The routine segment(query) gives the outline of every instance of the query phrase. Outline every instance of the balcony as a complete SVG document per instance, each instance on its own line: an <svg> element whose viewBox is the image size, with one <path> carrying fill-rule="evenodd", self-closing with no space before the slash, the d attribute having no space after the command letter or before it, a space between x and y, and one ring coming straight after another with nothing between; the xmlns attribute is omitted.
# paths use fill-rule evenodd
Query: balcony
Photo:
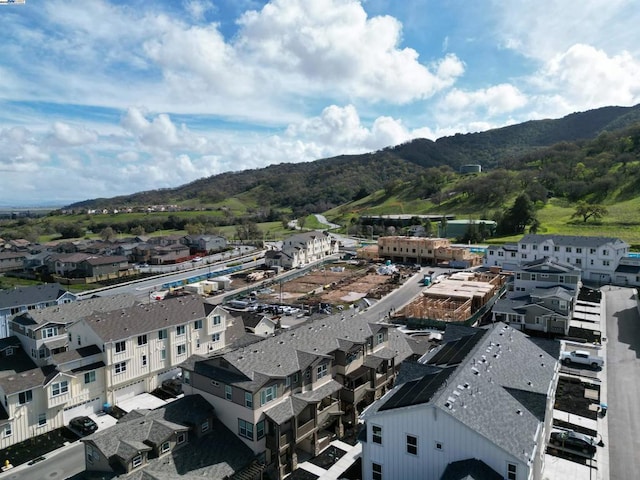
<svg viewBox="0 0 640 480"><path fill-rule="evenodd" d="M272 452L281 451L289 446L291 442L292 436L292 432L288 431L278 436L276 435L268 435L266 438L266 447L272 451Z"/></svg>
<svg viewBox="0 0 640 480"><path fill-rule="evenodd" d="M354 404L358 403L363 398L366 393L369 382L360 385L352 389L345 387L341 392L341 397L344 401L349 403Z"/></svg>
<svg viewBox="0 0 640 480"><path fill-rule="evenodd" d="M331 398L329 403L328 401L323 407L324 402L319 405L318 416L318 425L320 426L324 425L331 415L339 415L343 413L340 408L340 400Z"/></svg>
<svg viewBox="0 0 640 480"><path fill-rule="evenodd" d="M303 438L314 430L316 425L315 422L315 418L314 420L313 418L308 421L300 426L296 429L296 442L300 441Z"/></svg>

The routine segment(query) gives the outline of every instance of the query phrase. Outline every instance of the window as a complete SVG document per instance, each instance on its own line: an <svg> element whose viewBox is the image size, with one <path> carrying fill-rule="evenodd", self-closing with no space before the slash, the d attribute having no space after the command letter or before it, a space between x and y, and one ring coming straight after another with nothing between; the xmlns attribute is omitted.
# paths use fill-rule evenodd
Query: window
<svg viewBox="0 0 640 480"><path fill-rule="evenodd" d="M441 451L443 450L443 444L442 442L436 441L434 446L436 450Z"/></svg>
<svg viewBox="0 0 640 480"><path fill-rule="evenodd" d="M46 413L42 413L38 415L38 426L43 426L47 424L47 417Z"/></svg>
<svg viewBox="0 0 640 480"><path fill-rule="evenodd" d="M268 387L261 391L261 405L268 403L273 400L277 397L277 385L273 385L269 387Z"/></svg>
<svg viewBox="0 0 640 480"><path fill-rule="evenodd" d="M565 277L562 275L560 275L559 278L559 283L564 283L565 281Z"/></svg>
<svg viewBox="0 0 640 480"><path fill-rule="evenodd" d="M137 342L138 346L142 346L147 344L147 335L145 334L137 337Z"/></svg>
<svg viewBox="0 0 640 480"><path fill-rule="evenodd" d="M259 440L265 436L265 421L263 420L256 424L256 430L257 440Z"/></svg>
<svg viewBox="0 0 640 480"><path fill-rule="evenodd" d="M608 260L603 260L602 262L603 266L608 266L610 265L610 261Z"/></svg>
<svg viewBox="0 0 640 480"><path fill-rule="evenodd" d="M382 426L372 425L372 441L373 443L382 444Z"/></svg>
<svg viewBox="0 0 640 480"><path fill-rule="evenodd" d="M163 340L167 338L167 330L165 329L163 329L158 331L158 338L159 340Z"/></svg>
<svg viewBox="0 0 640 480"><path fill-rule="evenodd" d="M572 248L570 247L566 247L565 249L566 253L570 253L572 252Z"/></svg>
<svg viewBox="0 0 640 480"><path fill-rule="evenodd" d="M372 463L372 479L375 480L382 480L382 465L376 463Z"/></svg>
<svg viewBox="0 0 640 480"><path fill-rule="evenodd" d="M126 372L126 362L119 362L114 364L114 368L115 374L118 374Z"/></svg>
<svg viewBox="0 0 640 480"><path fill-rule="evenodd" d="M50 338L58 335L58 328L56 327L50 327L42 329L42 338Z"/></svg>
<svg viewBox="0 0 640 480"><path fill-rule="evenodd" d="M548 245L544 245L543 247L543 251L549 251L549 247Z"/></svg>
<svg viewBox="0 0 640 480"><path fill-rule="evenodd" d="M79 347L82 343L81 342L81 337L79 334L77 337L77 344Z"/></svg>
<svg viewBox="0 0 640 480"><path fill-rule="evenodd" d="M147 365L147 355L142 355L141 359L141 363L142 367L146 367Z"/></svg>
<svg viewBox="0 0 640 480"><path fill-rule="evenodd" d="M199 320L195 320L194 323L194 328L195 330L199 330L202 329L203 324L201 319Z"/></svg>
<svg viewBox="0 0 640 480"><path fill-rule="evenodd" d="M317 379L319 379L327 375L327 363L320 365L317 368Z"/></svg>
<svg viewBox="0 0 640 480"><path fill-rule="evenodd" d="M185 325L180 325L176 326L176 335L181 336L181 335L185 335L186 330Z"/></svg>
<svg viewBox="0 0 640 480"><path fill-rule="evenodd" d="M221 316L219 315L215 315L213 318L213 325L216 326L221 324Z"/></svg>
<svg viewBox="0 0 640 480"><path fill-rule="evenodd" d="M242 437L246 438L253 441L253 424L242 419L238 419L238 434Z"/></svg>
<svg viewBox="0 0 640 480"><path fill-rule="evenodd" d="M219 333L215 333L213 334L212 335L212 342L219 342L220 340L220 335Z"/></svg>
<svg viewBox="0 0 640 480"><path fill-rule="evenodd" d="M501 249L499 252L498 250L498 256L500 257L504 257L504 253Z"/></svg>
<svg viewBox="0 0 640 480"><path fill-rule="evenodd" d="M253 395L249 392L245 392L244 397L245 395L245 406L248 408L253 408Z"/></svg>
<svg viewBox="0 0 640 480"><path fill-rule="evenodd" d="M530 276L530 280L532 281L536 281L537 279L537 274L531 274Z"/></svg>
<svg viewBox="0 0 640 480"><path fill-rule="evenodd" d="M520 247L521 250L525 250L527 249L527 245L525 244L521 244Z"/></svg>
<svg viewBox="0 0 640 480"><path fill-rule="evenodd" d="M68 393L69 389L68 386L68 382L67 380L52 384L52 396L58 396L62 394Z"/></svg>
<svg viewBox="0 0 640 480"><path fill-rule="evenodd" d="M186 435L185 433L181 433L177 435L176 443L179 444L184 443L186 440Z"/></svg>
<svg viewBox="0 0 640 480"><path fill-rule="evenodd" d="M581 254L582 252L582 248L578 247L576 249L576 253Z"/></svg>
<svg viewBox="0 0 640 480"><path fill-rule="evenodd" d="M186 344L179 344L181 345L177 345L177 354L178 356L186 354Z"/></svg>
<svg viewBox="0 0 640 480"><path fill-rule="evenodd" d="M206 421L201 424L201 432L203 432L203 433L209 430L209 423L210 422Z"/></svg>
<svg viewBox="0 0 640 480"><path fill-rule="evenodd" d="M522 254L522 259L527 259L527 254Z"/></svg>
<svg viewBox="0 0 640 480"><path fill-rule="evenodd" d="M608 250L604 249L602 252L603 256L608 256L609 253Z"/></svg>
<svg viewBox="0 0 640 480"><path fill-rule="evenodd" d="M4 437L8 437L12 436L12 425L13 424L9 423L5 425L4 430L4 434L3 432Z"/></svg>
<svg viewBox="0 0 640 480"><path fill-rule="evenodd" d="M160 349L160 359L162 360L166 360L166 349L162 349L161 351Z"/></svg>
<svg viewBox="0 0 640 480"><path fill-rule="evenodd" d="M86 372L84 375L84 383L87 384L92 383L96 381L96 372L94 371L89 371L91 372Z"/></svg>
<svg viewBox="0 0 640 480"><path fill-rule="evenodd" d="M534 244L533 246L532 244L532 250L537 250L538 245Z"/></svg>
<svg viewBox="0 0 640 480"><path fill-rule="evenodd" d="M517 465L509 463L507 465L507 480L517 480Z"/></svg>
<svg viewBox="0 0 640 480"><path fill-rule="evenodd" d="M561 249L560 248L559 246L554 246L554 251L557 252Z"/></svg>
<svg viewBox="0 0 640 480"><path fill-rule="evenodd" d="M229 385L225 385L225 398L228 400L232 400L232 387Z"/></svg>
<svg viewBox="0 0 640 480"><path fill-rule="evenodd" d="M576 258L578 259L575 259L575 264L577 265L581 265L581 263L582 263L580 258Z"/></svg>
<svg viewBox="0 0 640 480"><path fill-rule="evenodd" d="M136 455L132 460L132 467L135 468L139 467L142 463L142 455Z"/></svg>
<svg viewBox="0 0 640 480"><path fill-rule="evenodd" d="M115 351L116 353L120 353L126 351L126 342L124 341L120 341L115 343Z"/></svg>
<svg viewBox="0 0 640 480"><path fill-rule="evenodd" d="M22 392L19 393L19 404L22 405L28 403L32 401L32 393L31 389L26 391Z"/></svg>
<svg viewBox="0 0 640 480"><path fill-rule="evenodd" d="M161 446L161 453L165 453L169 451L170 447L170 442L163 442Z"/></svg>
<svg viewBox="0 0 640 480"><path fill-rule="evenodd" d="M384 334L385 333L381 332L377 334L376 339L376 345L383 343L384 339Z"/></svg>
<svg viewBox="0 0 640 480"><path fill-rule="evenodd" d="M418 440L416 436L411 435L407 435L406 438L406 449L407 453L414 455L417 455L418 447L417 448L418 442Z"/></svg>

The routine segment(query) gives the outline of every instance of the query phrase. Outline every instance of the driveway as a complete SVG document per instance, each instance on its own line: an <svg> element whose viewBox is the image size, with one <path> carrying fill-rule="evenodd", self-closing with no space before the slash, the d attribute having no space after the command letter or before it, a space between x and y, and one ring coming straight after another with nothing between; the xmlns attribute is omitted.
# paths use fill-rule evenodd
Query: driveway
<svg viewBox="0 0 640 480"><path fill-rule="evenodd" d="M607 368L609 450L610 480L626 480L638 477L640 470L640 458L637 454L640 450L640 379L640 318L634 289L615 287L605 287L601 290L606 294L607 336Z"/></svg>

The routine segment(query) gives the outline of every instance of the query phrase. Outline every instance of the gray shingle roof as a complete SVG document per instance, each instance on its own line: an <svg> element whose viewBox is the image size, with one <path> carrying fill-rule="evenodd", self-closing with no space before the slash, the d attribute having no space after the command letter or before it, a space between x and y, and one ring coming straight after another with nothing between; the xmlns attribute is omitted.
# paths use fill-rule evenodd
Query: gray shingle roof
<svg viewBox="0 0 640 480"><path fill-rule="evenodd" d="M625 242L618 238L611 237L591 236L556 235L531 234L527 234L517 243L522 244L539 244L545 241L551 240L552 244L578 247L597 248L609 244L622 247L625 246L629 246Z"/></svg>
<svg viewBox="0 0 640 480"><path fill-rule="evenodd" d="M124 339L163 328L182 324L206 317L203 298L192 295L168 299L150 304L141 304L126 308L104 312L94 313L83 319L96 333L103 341L108 342Z"/></svg>
<svg viewBox="0 0 640 480"><path fill-rule="evenodd" d="M29 305L48 302L52 302L56 300L67 292L57 283L48 284L26 287L19 287L12 289L4 290L0 290L0 309L16 306Z"/></svg>
<svg viewBox="0 0 640 480"><path fill-rule="evenodd" d="M464 460L453 462L448 465L439 480L503 480L504 477L498 473L481 460L475 459L468 459Z"/></svg>
<svg viewBox="0 0 640 480"><path fill-rule="evenodd" d="M529 272L556 273L579 273L581 269L571 264L559 261L549 257L545 257L527 262L521 263L521 270Z"/></svg>
<svg viewBox="0 0 640 480"><path fill-rule="evenodd" d="M521 332L501 323L495 323L469 352L456 369L431 397L427 404L448 414L522 461L527 461L535 448L534 440L539 423L539 412L545 408L547 392L556 375L557 359L539 347ZM402 387L398 383L394 390L370 407L367 418L381 413L380 409Z"/></svg>

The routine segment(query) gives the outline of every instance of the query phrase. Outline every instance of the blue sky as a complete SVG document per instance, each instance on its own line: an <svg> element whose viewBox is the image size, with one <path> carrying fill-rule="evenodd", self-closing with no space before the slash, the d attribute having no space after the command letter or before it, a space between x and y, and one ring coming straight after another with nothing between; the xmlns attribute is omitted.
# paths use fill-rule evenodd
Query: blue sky
<svg viewBox="0 0 640 480"><path fill-rule="evenodd" d="M0 206L63 205L81 200L176 186L222 172L262 167L274 163L309 161L341 154L368 152L421 137L433 139L457 133L475 132L534 119L551 118L608 105L632 106L640 102L640 10L634 0L585 0L580 2L457 0L215 0L129 1L85 0L81 2L28 0L24 5L0 5L0 30L3 42L0 58Z"/></svg>

